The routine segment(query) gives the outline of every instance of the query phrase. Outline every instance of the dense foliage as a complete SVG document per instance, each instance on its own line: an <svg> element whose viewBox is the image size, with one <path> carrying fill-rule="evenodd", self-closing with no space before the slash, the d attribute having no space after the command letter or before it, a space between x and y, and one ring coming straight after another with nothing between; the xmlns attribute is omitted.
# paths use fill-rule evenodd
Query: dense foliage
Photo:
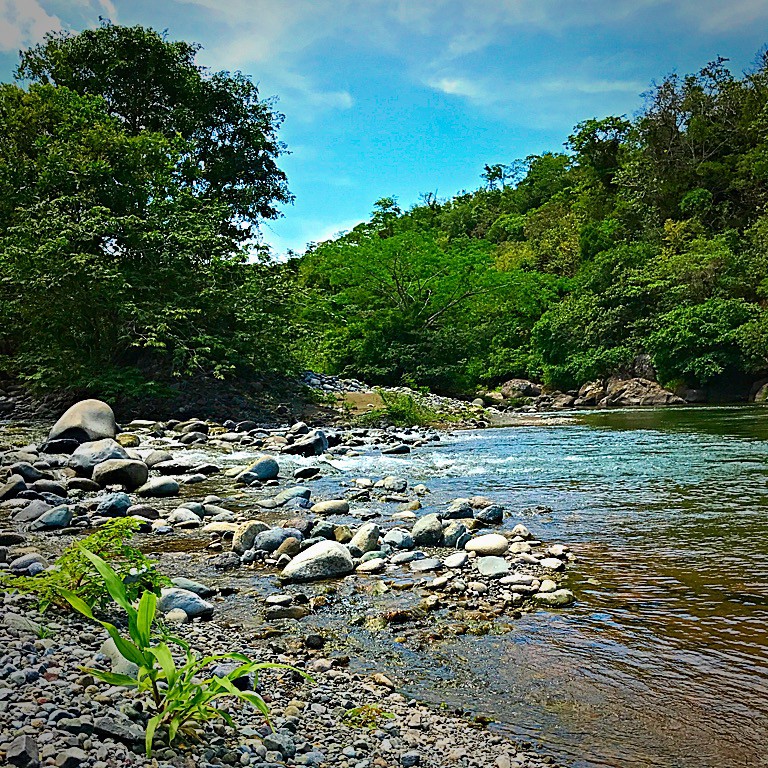
<svg viewBox="0 0 768 768"><path fill-rule="evenodd" d="M486 165L483 188L441 202L431 195L406 212L391 198L379 200L371 219L340 238L311 247L297 267L302 285L315 296L304 311L304 318L322 331L304 351L313 366L390 384L411 383L456 392L518 376L537 378L566 389L614 372L630 371L637 354L650 354L662 382L692 387L704 386L736 376L755 377L766 372L768 256L768 56L762 54L751 72L736 78L721 59L688 77L668 76L647 94L644 108L634 120L617 117L582 121L567 140L565 154L546 153L507 165Z"/></svg>
<svg viewBox="0 0 768 768"><path fill-rule="evenodd" d="M197 46L171 42L152 30L103 24L99 29L49 35L44 43L23 54L19 74L29 85L0 84L0 348L2 369L42 387L80 386L105 395L144 387L152 377L195 373L222 376L240 371L285 369L288 346L283 317L288 312L276 272L250 238L260 218L276 217L275 204L291 199L276 161L283 148L275 136L282 117L258 97L256 86L240 73L209 73L194 63Z"/></svg>

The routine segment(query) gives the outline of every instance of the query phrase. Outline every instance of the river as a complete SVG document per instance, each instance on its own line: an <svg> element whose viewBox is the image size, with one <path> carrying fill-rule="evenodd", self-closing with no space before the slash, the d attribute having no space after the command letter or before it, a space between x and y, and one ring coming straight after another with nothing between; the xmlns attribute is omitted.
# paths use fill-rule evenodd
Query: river
<svg viewBox="0 0 768 768"><path fill-rule="evenodd" d="M503 731L540 744L565 763L582 768L650 768L721 768L768 765L768 410L738 407L619 411L577 414L572 425L509 428L457 433L438 446L419 450L407 458L369 456L341 461L339 465L363 475L400 474L429 485L438 501L473 492L493 496L515 512L506 525L522 521L543 540L570 543L579 558L569 578L579 602L568 610L527 614L507 635L459 638L437 645L429 659L405 657L399 661L411 673L407 689L417 697L489 714ZM537 505L549 506L552 513L522 511Z"/></svg>

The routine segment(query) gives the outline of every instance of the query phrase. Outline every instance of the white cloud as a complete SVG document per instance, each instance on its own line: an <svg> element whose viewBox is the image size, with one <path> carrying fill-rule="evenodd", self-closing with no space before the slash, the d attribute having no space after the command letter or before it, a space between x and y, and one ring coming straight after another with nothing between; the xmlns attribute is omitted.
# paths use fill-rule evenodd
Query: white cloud
<svg viewBox="0 0 768 768"><path fill-rule="evenodd" d="M0 0L0 51L15 51L40 41L47 32L61 28L62 24L60 19L48 13L42 5L36 0Z"/></svg>

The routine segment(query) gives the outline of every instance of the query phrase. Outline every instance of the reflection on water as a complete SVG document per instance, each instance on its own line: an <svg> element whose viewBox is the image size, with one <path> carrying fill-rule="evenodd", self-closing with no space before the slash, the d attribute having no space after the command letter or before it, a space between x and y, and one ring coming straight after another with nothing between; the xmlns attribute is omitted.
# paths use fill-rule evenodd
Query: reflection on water
<svg viewBox="0 0 768 768"><path fill-rule="evenodd" d="M542 504L552 507L552 514L530 514L525 523L544 540L569 542L581 558L570 580L580 602L563 613L539 611L521 620L510 635L457 639L434 650L436 665L411 684L414 694L490 713L512 734L539 741L576 766L695 768L768 765L768 410L757 408L694 408L581 414L576 425L492 430L455 435L443 445L419 451L408 459L365 457L340 463L363 474L403 473L415 482L428 482L438 500L474 492L494 496L516 511Z"/></svg>

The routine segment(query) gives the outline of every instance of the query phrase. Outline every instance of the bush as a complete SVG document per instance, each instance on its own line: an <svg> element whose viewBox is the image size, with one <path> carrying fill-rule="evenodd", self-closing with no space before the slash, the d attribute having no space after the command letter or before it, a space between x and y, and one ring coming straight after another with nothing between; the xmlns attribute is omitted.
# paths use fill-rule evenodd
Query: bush
<svg viewBox="0 0 768 768"><path fill-rule="evenodd" d="M110 594L91 559L91 554L110 562L122 583L130 600L137 600L146 590L158 594L161 587L169 583L168 579L156 571L154 564L139 550L126 543L138 527L138 522L132 518L121 518L107 522L91 535L67 548L55 562L53 567L35 576L0 576L0 586L36 597L40 611L44 612L51 606L62 608L70 605L64 595L72 593L90 607L104 607L110 602Z"/></svg>

